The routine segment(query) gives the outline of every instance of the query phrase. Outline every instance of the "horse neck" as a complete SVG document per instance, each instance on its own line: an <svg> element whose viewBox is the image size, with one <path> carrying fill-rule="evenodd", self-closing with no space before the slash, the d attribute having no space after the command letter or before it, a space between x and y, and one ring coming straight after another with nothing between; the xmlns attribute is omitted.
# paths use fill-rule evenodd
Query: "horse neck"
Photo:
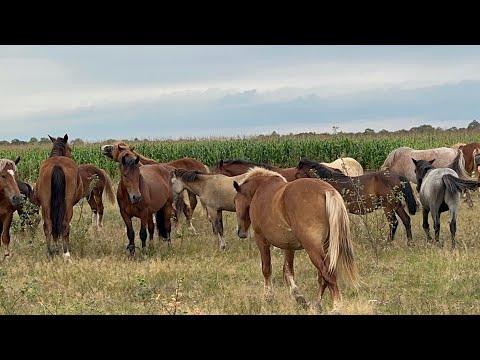
<svg viewBox="0 0 480 360"><path fill-rule="evenodd" d="M49 157L62 156L67 156L62 149L58 148L53 148L50 153Z"/></svg>
<svg viewBox="0 0 480 360"><path fill-rule="evenodd" d="M206 182L198 177L202 175L197 175L197 176L196 180L186 181L182 179L180 180L183 184L183 187L188 190L192 192L196 195L199 196L198 194L202 193L205 186Z"/></svg>
<svg viewBox="0 0 480 360"><path fill-rule="evenodd" d="M140 158L140 163L141 161L142 165L155 164L159 164L159 162L155 160L148 158L140 154L135 151L133 151L134 154Z"/></svg>

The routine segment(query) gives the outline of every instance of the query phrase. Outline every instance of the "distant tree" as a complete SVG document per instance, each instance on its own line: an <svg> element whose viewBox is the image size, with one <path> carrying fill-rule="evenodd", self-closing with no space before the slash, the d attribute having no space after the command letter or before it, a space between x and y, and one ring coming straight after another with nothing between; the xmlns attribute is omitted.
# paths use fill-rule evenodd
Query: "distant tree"
<svg viewBox="0 0 480 360"><path fill-rule="evenodd" d="M480 123L476 120L474 120L468 124L467 129L470 130L479 130L480 128Z"/></svg>
<svg viewBox="0 0 480 360"><path fill-rule="evenodd" d="M273 131L270 136L278 137L280 135L275 131Z"/></svg>
<svg viewBox="0 0 480 360"><path fill-rule="evenodd" d="M365 129L364 134L373 134L376 132L372 129L370 128L366 128L368 129Z"/></svg>
<svg viewBox="0 0 480 360"><path fill-rule="evenodd" d="M36 144L38 141L39 140L35 137L31 137L31 139L29 141L30 144Z"/></svg>
<svg viewBox="0 0 480 360"><path fill-rule="evenodd" d="M457 131L458 129L458 128L454 126L448 129L446 130L449 131Z"/></svg>
<svg viewBox="0 0 480 360"><path fill-rule="evenodd" d="M10 145L10 142L9 142L5 140L1 140L0 143L0 145Z"/></svg>
<svg viewBox="0 0 480 360"><path fill-rule="evenodd" d="M385 129L383 129L379 131L379 134L384 134L382 135L387 134L390 133Z"/></svg>
<svg viewBox="0 0 480 360"><path fill-rule="evenodd" d="M83 145L84 143L84 142L81 138L78 138L74 139L71 143L74 145Z"/></svg>
<svg viewBox="0 0 480 360"><path fill-rule="evenodd" d="M27 144L27 142L19 140L20 139L13 139L11 142L12 145L23 145Z"/></svg>
<svg viewBox="0 0 480 360"><path fill-rule="evenodd" d="M51 142L51 140L49 138L45 137L41 137L39 141L39 144L46 144Z"/></svg>

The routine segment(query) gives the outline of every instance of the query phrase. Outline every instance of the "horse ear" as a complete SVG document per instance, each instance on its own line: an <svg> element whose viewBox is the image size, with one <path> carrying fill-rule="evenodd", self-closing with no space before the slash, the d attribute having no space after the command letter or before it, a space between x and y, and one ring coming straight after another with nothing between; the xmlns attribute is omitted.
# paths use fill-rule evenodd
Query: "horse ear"
<svg viewBox="0 0 480 360"><path fill-rule="evenodd" d="M20 156L18 156L16 160L13 162L16 164L18 164L20 160Z"/></svg>
<svg viewBox="0 0 480 360"><path fill-rule="evenodd" d="M432 163L436 160L434 159L432 160L430 160L429 163L432 164L434 164Z"/></svg>
<svg viewBox="0 0 480 360"><path fill-rule="evenodd" d="M122 155L122 164L125 165L126 163L126 158L125 160L126 156L125 154L123 157Z"/></svg>
<svg viewBox="0 0 480 360"><path fill-rule="evenodd" d="M137 158L135 160L135 165L136 165L140 162L140 158L138 155Z"/></svg>
<svg viewBox="0 0 480 360"><path fill-rule="evenodd" d="M303 160L300 160L297 166L297 170L298 169L302 168L304 164Z"/></svg>
<svg viewBox="0 0 480 360"><path fill-rule="evenodd" d="M123 146L119 145L118 144L118 149L121 151L125 150L125 148Z"/></svg>
<svg viewBox="0 0 480 360"><path fill-rule="evenodd" d="M68 135L66 134L65 134L63 139L66 144L68 140Z"/></svg>
<svg viewBox="0 0 480 360"><path fill-rule="evenodd" d="M414 164L416 165L418 162L418 161L412 158L411 158Z"/></svg>
<svg viewBox="0 0 480 360"><path fill-rule="evenodd" d="M53 143L57 140L56 139L52 137L49 135L48 135L52 143Z"/></svg>
<svg viewBox="0 0 480 360"><path fill-rule="evenodd" d="M235 181L234 180L233 185L237 192L241 191L240 190L240 187L238 183Z"/></svg>

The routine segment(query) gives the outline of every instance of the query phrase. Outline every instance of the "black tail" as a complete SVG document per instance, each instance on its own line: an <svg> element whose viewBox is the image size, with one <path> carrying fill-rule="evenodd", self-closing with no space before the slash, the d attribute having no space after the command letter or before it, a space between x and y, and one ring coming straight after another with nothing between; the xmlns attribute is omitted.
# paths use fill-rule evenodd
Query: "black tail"
<svg viewBox="0 0 480 360"><path fill-rule="evenodd" d="M155 213L156 219L157 228L159 233L162 238L167 239L169 234L165 225L165 219L164 208L161 209Z"/></svg>
<svg viewBox="0 0 480 360"><path fill-rule="evenodd" d="M52 223L52 235L55 240L60 236L61 232L62 224L65 214L66 205L65 202L65 175L62 168L58 165L54 165L52 173L51 186L50 216Z"/></svg>
<svg viewBox="0 0 480 360"><path fill-rule="evenodd" d="M480 185L480 182L475 181L471 180L466 180L456 177L455 176L450 174L445 174L442 178L448 192L452 194L459 192L461 192L467 190L473 190L477 189Z"/></svg>
<svg viewBox="0 0 480 360"><path fill-rule="evenodd" d="M417 205L410 182L406 177L402 176L399 177L403 184L402 189L404 196L410 215L415 215L417 210Z"/></svg>

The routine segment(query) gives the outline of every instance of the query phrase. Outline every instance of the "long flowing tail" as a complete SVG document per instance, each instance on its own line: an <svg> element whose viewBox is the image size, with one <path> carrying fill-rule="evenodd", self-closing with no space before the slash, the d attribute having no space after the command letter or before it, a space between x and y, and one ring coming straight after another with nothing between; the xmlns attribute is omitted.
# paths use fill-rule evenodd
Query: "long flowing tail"
<svg viewBox="0 0 480 360"><path fill-rule="evenodd" d="M453 194L467 190L475 190L480 186L480 182L475 181L471 180L467 180L459 178L451 174L447 174L442 177L442 179L446 187L447 191Z"/></svg>
<svg viewBox="0 0 480 360"><path fill-rule="evenodd" d="M410 214L411 215L415 215L417 210L417 205L410 182L406 177L402 176L398 177L402 183L402 190L407 207Z"/></svg>
<svg viewBox="0 0 480 360"><path fill-rule="evenodd" d="M337 273L337 263L340 275L346 275L345 278L358 287L359 277L358 270L354 260L353 249L350 231L349 217L342 197L337 191L325 191L326 201L326 211L329 219L330 233L328 239L328 251L327 255L329 259L329 272L333 273Z"/></svg>
<svg viewBox="0 0 480 360"><path fill-rule="evenodd" d="M111 204L115 204L116 200L116 198L113 187L111 179L107 173L107 172L102 169L99 170L103 173L103 174L105 178L105 193L107 198Z"/></svg>
<svg viewBox="0 0 480 360"><path fill-rule="evenodd" d="M52 173L51 186L50 214L50 218L52 222L52 235L55 240L57 240L61 234L62 222L63 222L66 210L65 196L66 188L65 175L63 170L59 165L54 165Z"/></svg>

